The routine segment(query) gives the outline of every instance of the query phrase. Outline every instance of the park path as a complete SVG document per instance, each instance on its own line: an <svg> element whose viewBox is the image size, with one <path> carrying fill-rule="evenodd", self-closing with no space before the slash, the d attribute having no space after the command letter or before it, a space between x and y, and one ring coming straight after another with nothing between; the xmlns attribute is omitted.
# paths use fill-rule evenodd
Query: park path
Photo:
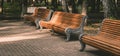
<svg viewBox="0 0 120 56"><path fill-rule="evenodd" d="M80 52L79 50L80 48L80 44L78 40L67 42L65 42L64 37L64 36L59 35L55 34L57 35L51 35L49 31L50 30L45 30L39 31L41 30L36 30L34 26L31 26L23 23L23 21L15 20L0 20L0 56L110 56L109 54L94 48L90 46L87 46L86 50L84 52Z"/></svg>

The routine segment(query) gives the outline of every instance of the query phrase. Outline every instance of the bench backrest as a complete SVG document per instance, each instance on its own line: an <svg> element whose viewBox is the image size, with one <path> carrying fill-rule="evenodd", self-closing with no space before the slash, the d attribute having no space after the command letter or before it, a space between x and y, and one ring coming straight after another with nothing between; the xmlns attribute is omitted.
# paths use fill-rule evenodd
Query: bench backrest
<svg viewBox="0 0 120 56"><path fill-rule="evenodd" d="M40 18L45 19L47 18L50 12L50 10L49 9L39 8L38 11L38 13L37 13Z"/></svg>
<svg viewBox="0 0 120 56"><path fill-rule="evenodd" d="M108 19L104 19L102 25L100 33L103 33L114 36L119 36L120 38L120 20L116 20Z"/></svg>
<svg viewBox="0 0 120 56"><path fill-rule="evenodd" d="M66 25L67 26L73 26L73 28L79 27L82 22L82 18L85 16L78 14L71 13L63 12L61 12L65 14L64 15L60 15L62 16L58 19L57 20L56 22L62 24Z"/></svg>
<svg viewBox="0 0 120 56"><path fill-rule="evenodd" d="M52 18L51 18L50 22L57 24L62 24L66 25L73 26L73 28L79 27L82 22L82 19L84 16L80 14L69 13L65 12L55 11L53 14Z"/></svg>
<svg viewBox="0 0 120 56"><path fill-rule="evenodd" d="M83 15L71 13L66 13L64 16L63 20L65 20L61 23L66 24L70 26L74 26L75 28L80 26L80 24L82 21Z"/></svg>
<svg viewBox="0 0 120 56"><path fill-rule="evenodd" d="M31 15L33 16L37 16L38 14L37 15L38 11L38 10L37 6L34 10L33 14Z"/></svg>
<svg viewBox="0 0 120 56"><path fill-rule="evenodd" d="M60 22L62 18L65 14L65 12L55 11L53 14L52 18L51 18L50 22L57 24L59 23L59 20Z"/></svg>

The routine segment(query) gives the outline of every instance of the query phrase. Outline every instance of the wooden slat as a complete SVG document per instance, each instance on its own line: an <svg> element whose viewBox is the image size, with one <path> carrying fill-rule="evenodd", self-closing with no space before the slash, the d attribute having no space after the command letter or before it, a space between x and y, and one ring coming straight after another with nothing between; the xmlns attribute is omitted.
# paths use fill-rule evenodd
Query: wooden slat
<svg viewBox="0 0 120 56"><path fill-rule="evenodd" d="M102 32L106 32L111 34L120 36L120 21L118 20L105 20L103 23L103 25L101 31Z"/></svg>
<svg viewBox="0 0 120 56"><path fill-rule="evenodd" d="M46 19L50 11L51 10L47 9L39 8L38 10L38 14L40 18L45 19Z"/></svg>

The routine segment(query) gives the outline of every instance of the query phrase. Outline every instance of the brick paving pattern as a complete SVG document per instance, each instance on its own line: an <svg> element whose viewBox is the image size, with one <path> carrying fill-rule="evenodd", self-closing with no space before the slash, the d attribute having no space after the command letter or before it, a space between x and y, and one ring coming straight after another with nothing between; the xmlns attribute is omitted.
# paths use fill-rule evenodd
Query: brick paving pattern
<svg viewBox="0 0 120 56"><path fill-rule="evenodd" d="M45 30L39 31L41 30L36 30L34 26L32 26L25 24L21 21L11 20L1 20L0 23L0 56L111 56L110 54L97 49L87 45L87 47L84 52L80 52L79 50L80 48L80 44L78 40L67 42L65 42L64 37L65 36L59 35L51 35L50 31L49 30Z"/></svg>

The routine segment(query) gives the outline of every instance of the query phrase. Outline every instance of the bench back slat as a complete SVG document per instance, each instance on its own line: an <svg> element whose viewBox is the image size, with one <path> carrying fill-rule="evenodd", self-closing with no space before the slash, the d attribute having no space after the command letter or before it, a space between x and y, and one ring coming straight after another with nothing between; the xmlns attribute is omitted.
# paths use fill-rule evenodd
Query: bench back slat
<svg viewBox="0 0 120 56"><path fill-rule="evenodd" d="M52 15L53 11L48 9L42 8L37 8L37 6L34 10L33 14L31 15L25 15L23 16L25 20L28 20L32 22L35 22L36 19L46 20L50 20Z"/></svg>
<svg viewBox="0 0 120 56"><path fill-rule="evenodd" d="M101 32L103 32L114 35L119 36L120 36L120 20L117 20L105 19L103 22L101 29Z"/></svg>
<svg viewBox="0 0 120 56"><path fill-rule="evenodd" d="M81 22L82 22L82 19L83 15L71 13L65 13L64 17L62 18L62 22L60 23L65 24L70 26L79 27Z"/></svg>
<svg viewBox="0 0 120 56"><path fill-rule="evenodd" d="M48 9L39 8L38 11L37 15L41 18L44 19L46 19L48 17L50 10Z"/></svg>
<svg viewBox="0 0 120 56"><path fill-rule="evenodd" d="M64 12L56 11L53 13L53 15L50 21L51 22L56 24L59 23L59 20L60 22L65 13Z"/></svg>

